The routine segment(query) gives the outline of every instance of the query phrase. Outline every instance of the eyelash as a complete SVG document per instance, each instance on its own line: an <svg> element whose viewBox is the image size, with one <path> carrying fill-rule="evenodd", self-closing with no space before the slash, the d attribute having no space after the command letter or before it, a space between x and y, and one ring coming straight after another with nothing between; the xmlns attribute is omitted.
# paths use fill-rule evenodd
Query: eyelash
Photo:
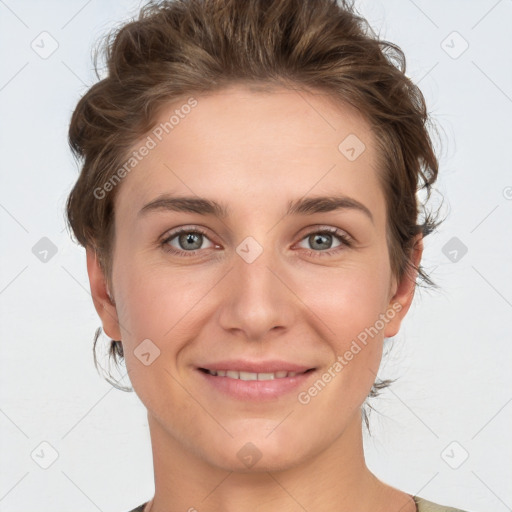
<svg viewBox="0 0 512 512"><path fill-rule="evenodd" d="M317 257L321 257L330 256L342 250L346 247L350 248L353 244L353 239L337 228L324 227L316 231L312 231L303 236L300 241L314 234L330 234L335 236L341 242L340 246L334 249L330 249L321 251L308 249L304 249L308 256ZM207 233L201 228L196 227L194 228L183 228L173 232L161 242L161 246L165 251L175 255L189 257L196 256L201 249L190 251L186 251L178 250L170 246L169 243L171 240L184 233L191 234L189 233L200 234L209 239Z"/></svg>

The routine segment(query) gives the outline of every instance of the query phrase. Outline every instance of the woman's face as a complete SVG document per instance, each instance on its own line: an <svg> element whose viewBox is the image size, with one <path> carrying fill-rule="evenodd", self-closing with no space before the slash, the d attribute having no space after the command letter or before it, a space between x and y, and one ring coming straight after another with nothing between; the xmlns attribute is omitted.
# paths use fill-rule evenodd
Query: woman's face
<svg viewBox="0 0 512 512"><path fill-rule="evenodd" d="M112 281L115 306L107 303L99 308L106 334L122 341L131 384L147 409L151 423L170 450L182 450L211 465L234 471L247 471L258 458L257 468L288 468L332 446L349 425L360 424L360 408L376 378L382 352L383 337L395 335L412 299L413 285L410 281L399 283L392 277L386 241L386 207L378 176L375 142L367 122L352 109L332 102L327 96L277 88L274 92L256 92L238 85L214 94L194 96L197 103L182 101L163 111L154 130L133 147L140 159L121 181L115 204L115 242ZM104 280L91 252L87 255L92 289L97 304L104 299ZM246 381L252 374L207 375L203 369L251 369L275 375L259 375L257 381ZM274 371L315 369L290 378ZM224 208L225 217L209 204L214 202Z"/></svg>

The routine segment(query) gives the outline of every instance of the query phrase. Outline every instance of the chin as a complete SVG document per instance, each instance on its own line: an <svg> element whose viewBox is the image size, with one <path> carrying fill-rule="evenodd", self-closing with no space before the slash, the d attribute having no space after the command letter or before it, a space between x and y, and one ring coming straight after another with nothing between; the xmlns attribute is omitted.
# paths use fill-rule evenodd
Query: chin
<svg viewBox="0 0 512 512"><path fill-rule="evenodd" d="M280 471L292 468L299 465L308 455L308 453L301 453L299 448L288 442L282 437L276 435L274 440L262 433L252 436L244 435L242 440L238 438L232 439L223 445L218 444L218 451L209 454L205 458L211 464L227 471L239 473L258 473ZM299 444L303 448L308 445L310 449L312 444L303 442Z"/></svg>

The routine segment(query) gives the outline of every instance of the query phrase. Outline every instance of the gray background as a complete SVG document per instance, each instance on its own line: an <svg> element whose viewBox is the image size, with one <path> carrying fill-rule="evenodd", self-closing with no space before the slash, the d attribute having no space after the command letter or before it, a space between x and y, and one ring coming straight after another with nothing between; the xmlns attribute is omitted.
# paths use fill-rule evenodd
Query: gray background
<svg viewBox="0 0 512 512"><path fill-rule="evenodd" d="M373 436L364 435L368 465L381 479L409 493L474 512L504 512L512 509L511 376L512 262L512 188L510 124L512 113L512 0L455 1L369 0L357 4L380 36L400 45L407 55L407 74L422 87L434 119L444 132L438 189L446 197L448 218L438 233L427 238L423 264L442 289L438 292L419 292L379 376L400 379L372 404L381 412L371 416ZM126 511L152 497L154 487L150 443L145 410L135 394L115 390L96 373L91 352L93 333L100 324L90 297L84 250L72 243L64 226L63 207L78 171L67 145L67 129L71 113L81 95L95 82L91 58L92 44L109 29L136 14L140 2L88 0L52 1L0 0L0 153L1 157L0 222L2 244L0 271L1 350L0 359L0 511Z"/></svg>

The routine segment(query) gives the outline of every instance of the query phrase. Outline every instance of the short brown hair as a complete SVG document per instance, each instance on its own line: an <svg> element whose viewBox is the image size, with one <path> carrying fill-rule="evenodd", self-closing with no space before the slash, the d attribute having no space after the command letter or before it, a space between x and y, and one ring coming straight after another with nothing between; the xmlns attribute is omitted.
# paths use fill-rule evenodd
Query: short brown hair
<svg viewBox="0 0 512 512"><path fill-rule="evenodd" d="M387 214L387 238L392 272L400 280L408 270L416 270L420 279L428 285L436 286L421 267L415 268L410 259L416 235L426 236L439 226L435 216L424 208L438 173L438 163L428 129L433 128L422 92L405 74L405 56L399 47L376 36L365 20L347 0L173 0L147 3L141 10L139 17L108 34L104 46L108 75L90 88L78 103L73 113L69 129L69 143L75 156L82 164L80 175L67 200L67 220L78 242L95 250L110 284L114 235L114 199L119 187L115 187L100 200L95 197L93 189L104 186L124 162L131 146L152 128L161 109L170 102L194 94L215 91L234 83L302 88L306 91L321 91L361 112L372 128L378 147L380 178L386 200ZM110 354L122 357L122 344L112 341ZM416 193L421 189L426 190L426 199L422 204ZM373 386L371 396L377 396L378 384ZM422 222L418 222L419 213L423 213Z"/></svg>

